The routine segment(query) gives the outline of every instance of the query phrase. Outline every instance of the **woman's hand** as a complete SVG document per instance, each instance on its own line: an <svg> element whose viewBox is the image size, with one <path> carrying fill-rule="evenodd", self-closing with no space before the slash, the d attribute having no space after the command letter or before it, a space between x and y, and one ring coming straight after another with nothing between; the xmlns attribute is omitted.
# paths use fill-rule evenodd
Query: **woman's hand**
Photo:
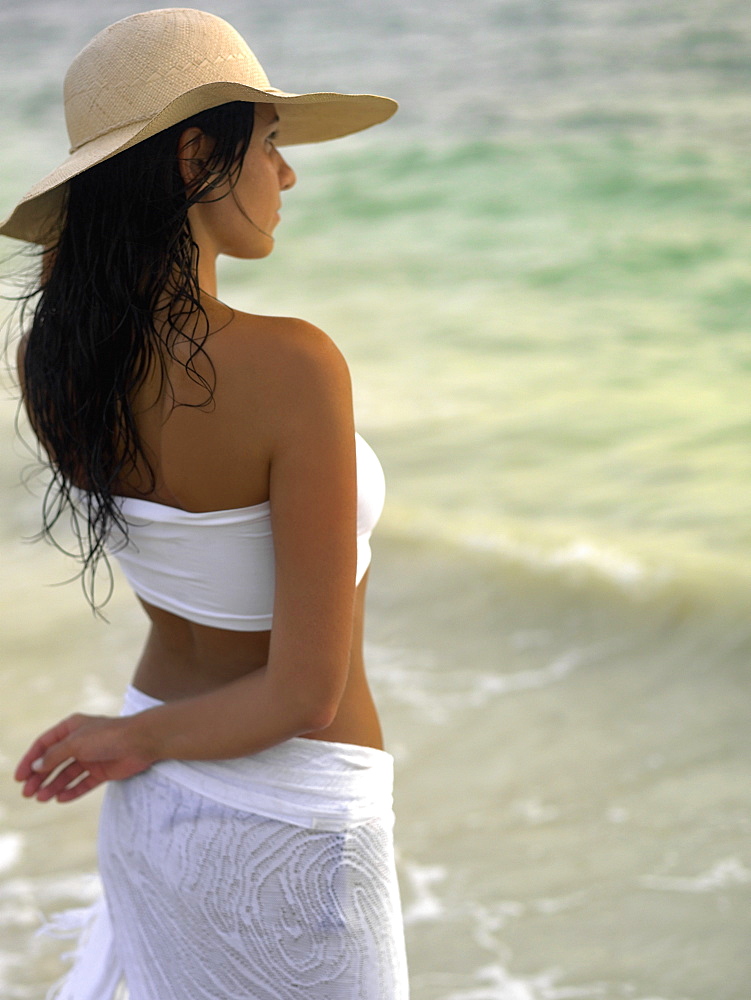
<svg viewBox="0 0 751 1000"><path fill-rule="evenodd" d="M114 718L74 714L44 733L34 742L19 763L15 773L15 779L23 783L22 794L26 797L35 797L42 802L55 798L60 802L72 801L106 781L125 779L146 770L154 761L138 743L136 727L131 725L132 717Z"/></svg>

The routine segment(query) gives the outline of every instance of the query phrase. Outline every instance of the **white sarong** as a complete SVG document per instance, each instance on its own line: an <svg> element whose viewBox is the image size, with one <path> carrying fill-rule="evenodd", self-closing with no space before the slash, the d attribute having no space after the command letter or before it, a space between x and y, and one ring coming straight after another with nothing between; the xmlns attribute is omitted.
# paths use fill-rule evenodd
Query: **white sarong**
<svg viewBox="0 0 751 1000"><path fill-rule="evenodd" d="M372 748L297 737L247 758L205 762L163 761L129 780L109 783L100 819L99 856L105 898L93 907L70 973L53 993L60 1000L115 1000L119 982L126 981L130 1000L408 1000L408 990L402 919L393 857L392 756ZM129 687L123 714L131 714L161 703Z"/></svg>

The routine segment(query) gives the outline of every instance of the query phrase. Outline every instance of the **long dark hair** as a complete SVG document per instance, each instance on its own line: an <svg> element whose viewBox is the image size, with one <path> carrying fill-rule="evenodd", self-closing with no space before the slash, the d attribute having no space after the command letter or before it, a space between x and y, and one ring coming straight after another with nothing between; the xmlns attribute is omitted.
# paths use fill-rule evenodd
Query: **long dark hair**
<svg viewBox="0 0 751 1000"><path fill-rule="evenodd" d="M183 364L190 378L205 391L204 406L213 402L213 376L198 372L195 363L208 333L208 319L201 302L197 278L198 248L191 235L187 213L191 204L212 198L212 191L235 186L252 133L254 105L235 101L197 114L84 172L69 182L61 232L55 245L45 249L40 285L25 297L27 305L37 298L24 347L21 373L25 403L33 429L47 453L51 474L44 496L41 535L60 547L54 531L64 514L69 513L79 550L71 553L80 561L83 590L95 610L110 598L112 584L104 546L114 523L127 535L127 526L113 491L134 470L146 470L145 495L154 490L155 476L139 436L131 401L156 363L165 380L167 359ZM178 167L178 136L194 125L213 140L212 153L203 165L199 183L187 189ZM95 591L96 571L104 555L108 582L103 600ZM176 357L175 344L180 342L182 361Z"/></svg>

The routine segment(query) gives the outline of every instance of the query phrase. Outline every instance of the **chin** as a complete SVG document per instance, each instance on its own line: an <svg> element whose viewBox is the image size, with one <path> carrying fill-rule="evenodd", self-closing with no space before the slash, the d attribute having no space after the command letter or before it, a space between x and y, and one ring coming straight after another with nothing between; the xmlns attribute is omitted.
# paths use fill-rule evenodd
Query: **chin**
<svg viewBox="0 0 751 1000"><path fill-rule="evenodd" d="M256 246L252 248L246 248L234 250L228 249L224 251L225 255L235 259L248 260L262 259L268 257L274 249L275 245L275 238L270 235L263 245Z"/></svg>
<svg viewBox="0 0 751 1000"><path fill-rule="evenodd" d="M275 240L273 236L269 238L267 246L262 249L255 255L254 259L262 259L267 257L271 254L275 247Z"/></svg>

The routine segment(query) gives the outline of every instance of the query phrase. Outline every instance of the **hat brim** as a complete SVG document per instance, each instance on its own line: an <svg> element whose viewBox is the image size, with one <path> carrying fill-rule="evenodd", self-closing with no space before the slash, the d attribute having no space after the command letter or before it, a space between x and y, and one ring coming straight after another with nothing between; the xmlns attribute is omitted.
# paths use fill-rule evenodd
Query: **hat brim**
<svg viewBox="0 0 751 1000"><path fill-rule="evenodd" d="M132 123L98 136L70 154L66 160L31 188L0 226L0 235L44 245L51 243L57 238L66 185L71 178L152 136L204 110L234 101L274 104L279 118L277 145L290 145L325 141L357 132L387 120L398 108L397 102L383 96L364 94L352 95L333 93L292 94L271 89L261 90L239 83L224 82L204 84L179 96L149 120Z"/></svg>

